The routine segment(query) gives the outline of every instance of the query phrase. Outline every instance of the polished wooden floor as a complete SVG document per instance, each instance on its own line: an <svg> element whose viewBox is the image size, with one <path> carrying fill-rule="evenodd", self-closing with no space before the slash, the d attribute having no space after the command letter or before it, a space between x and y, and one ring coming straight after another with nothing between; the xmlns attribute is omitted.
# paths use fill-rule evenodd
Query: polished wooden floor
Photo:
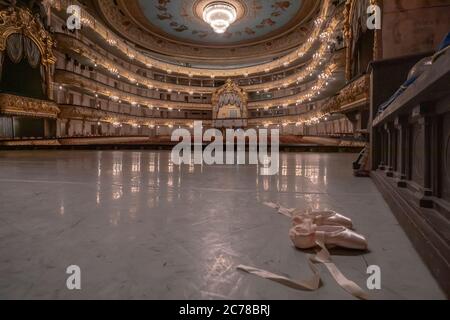
<svg viewBox="0 0 450 320"><path fill-rule="evenodd" d="M300 292L236 271L235 267L242 263L300 279L310 275L305 253L295 250L288 236L290 221L260 203L267 200L293 207L336 210L352 218L359 232L368 236L371 252L359 254L338 253L333 259L348 277L364 288L368 277L366 270L368 265L379 265L382 271L382 290L370 292L373 299L445 299L444 295L422 262L381 196L370 179L360 179L352 177L351 164L356 154L338 154L286 153L281 155L280 176L268 177L258 176L257 166L173 166L168 152L98 151L0 151L0 298L67 299L78 298L127 299L352 299L323 269L324 285L318 292ZM66 287L66 267L77 264L82 269L82 291L69 291Z"/></svg>

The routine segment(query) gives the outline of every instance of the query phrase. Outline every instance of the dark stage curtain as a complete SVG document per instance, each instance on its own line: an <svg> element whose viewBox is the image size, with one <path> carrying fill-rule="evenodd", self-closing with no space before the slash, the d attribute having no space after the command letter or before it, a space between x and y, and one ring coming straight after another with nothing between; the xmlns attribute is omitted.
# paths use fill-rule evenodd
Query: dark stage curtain
<svg viewBox="0 0 450 320"><path fill-rule="evenodd" d="M45 72L40 65L41 56L38 48L32 40L20 34L13 34L8 38L6 51L0 55L0 70L1 74L0 81L0 91L39 99L46 99L45 88Z"/></svg>

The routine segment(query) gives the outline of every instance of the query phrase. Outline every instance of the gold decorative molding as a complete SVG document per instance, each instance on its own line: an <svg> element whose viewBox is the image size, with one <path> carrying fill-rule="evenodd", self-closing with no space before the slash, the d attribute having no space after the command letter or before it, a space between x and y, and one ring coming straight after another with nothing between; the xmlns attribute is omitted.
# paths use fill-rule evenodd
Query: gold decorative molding
<svg viewBox="0 0 450 320"><path fill-rule="evenodd" d="M375 30L374 47L374 60L379 60L383 58L383 49L382 34L382 30ZM381 8L381 12L383 12L383 1L379 0L371 0L371 4L379 6Z"/></svg>
<svg viewBox="0 0 450 320"><path fill-rule="evenodd" d="M284 106L296 104L300 103L304 103L310 97L314 97L318 88L323 89L328 81L327 79L319 79L308 83L310 83L309 89L304 90L297 94L285 97L275 98L269 100L257 101L252 101L248 103L249 109L264 108L268 108L281 105ZM342 66L343 62L336 58L330 65L326 67L324 73L330 74L336 74L342 71Z"/></svg>
<svg viewBox="0 0 450 320"><path fill-rule="evenodd" d="M235 82L230 79L228 79L225 85L221 87L215 92L214 92L212 96L213 114L214 119L219 112L221 108L226 107L231 108L235 108L233 109L239 108L240 113L241 117L239 118L248 118L248 111L247 107L248 103L248 95L245 90L238 86ZM226 95L236 95L239 99L240 106L233 105L229 105L219 106L221 97Z"/></svg>
<svg viewBox="0 0 450 320"><path fill-rule="evenodd" d="M115 70L123 77L131 81L133 79L135 82L148 88L157 88L163 90L170 90L183 92L201 94L211 94L217 89L213 87L198 87L167 83L151 79L140 75L122 66L118 63L106 57L99 52L85 44L79 39L63 34L57 34L56 38L58 42L58 48L65 52L74 52L86 58L100 66L108 70Z"/></svg>
<svg viewBox="0 0 450 320"><path fill-rule="evenodd" d="M13 34L19 33L31 39L37 46L41 54L41 63L44 65L49 66L56 63L56 58L53 52L54 41L49 33L42 24L38 18L33 16L29 10L18 7L10 7L5 10L0 11L0 51L6 50L6 45L8 37Z"/></svg>
<svg viewBox="0 0 450 320"><path fill-rule="evenodd" d="M190 103L174 101L166 101L153 98L147 98L120 90L69 71L61 70L56 70L55 75L55 80L56 86L62 84L73 87L79 90L80 88L90 91L92 95L98 94L109 97L115 97L119 100L132 104L139 104L143 106L189 110L212 110L213 104L205 103ZM271 107L281 105L288 105L297 103L300 100L315 92L314 87L318 87L323 88L328 80L324 79L311 82L311 89L303 91L298 94L285 97L268 100L248 102L248 108L251 109ZM329 74L340 72L339 63L333 64L326 69Z"/></svg>
<svg viewBox="0 0 450 320"><path fill-rule="evenodd" d="M58 140L54 139L46 140L42 140L38 139L40 140L13 140L1 141L0 139L0 146L5 147L16 147L33 146L37 146L41 147L46 146L44 147L55 146L59 146L61 145Z"/></svg>
<svg viewBox="0 0 450 320"><path fill-rule="evenodd" d="M351 78L352 68L352 51L351 53L352 44L354 40L354 36L352 28L352 24L354 23L353 18L356 2L361 0L347 0L345 5L344 18L344 37L346 44L346 78L348 82Z"/></svg>
<svg viewBox="0 0 450 320"><path fill-rule="evenodd" d="M352 63L351 46L353 39L353 33L352 28L353 18L352 20L354 6L357 0L347 0L345 5L344 16L344 37L346 45L346 79L350 81L351 75Z"/></svg>
<svg viewBox="0 0 450 320"><path fill-rule="evenodd" d="M182 126L187 127L193 125L194 121L198 121L191 119L165 119L159 118L143 117L117 113L99 109L97 110L79 106L71 105L60 105L61 111L59 118L62 119L78 120L96 122L104 122L112 124L122 124L146 126ZM202 120L205 125L210 125L211 121Z"/></svg>
<svg viewBox="0 0 450 320"><path fill-rule="evenodd" d="M25 116L35 117L52 118L57 118L60 110L55 102L41 100L0 93L0 114L12 115Z"/></svg>
<svg viewBox="0 0 450 320"><path fill-rule="evenodd" d="M368 75L365 75L350 83L340 91L338 95L329 99L329 101L323 110L326 113L331 113L335 112L344 111L348 106L353 104L356 102L368 102L369 98L370 78Z"/></svg>
<svg viewBox="0 0 450 320"><path fill-rule="evenodd" d="M99 121L108 117L108 112L106 111L87 108L80 106L74 106L60 105L61 112L59 117L63 119L80 119L82 120L87 119L93 121Z"/></svg>
<svg viewBox="0 0 450 320"><path fill-rule="evenodd" d="M130 136L124 137L117 136L119 137L93 137L71 138L63 138L58 140L58 143L63 146L77 146L96 145L100 144L105 145L111 144L112 145L117 144L140 143L146 143L150 141L149 137Z"/></svg>
<svg viewBox="0 0 450 320"><path fill-rule="evenodd" d="M143 106L167 108L195 110L211 110L211 104L199 103L190 103L174 101L166 101L153 98L148 98L119 90L105 84L71 72L62 70L55 70L55 83L72 86L79 90L81 88L90 91L92 95L97 94L109 97L117 97L118 99L131 104L139 104Z"/></svg>
<svg viewBox="0 0 450 320"><path fill-rule="evenodd" d="M346 43L346 77L348 81L351 79L352 65L352 59L353 59L351 50L352 44L355 40L352 28L352 24L360 22L354 21L354 13L357 2L362 0L347 0L345 5L344 16L344 36ZM376 60L382 58L382 30L374 30L374 36L373 59ZM376 5L382 7L382 1L378 0L370 0L370 5Z"/></svg>
<svg viewBox="0 0 450 320"><path fill-rule="evenodd" d="M199 94L212 94L218 87L208 87L190 86L168 83L150 79L133 72L101 54L95 50L95 47L91 47L84 43L80 40L64 34L57 34L56 39L58 42L58 48L61 48L63 52L74 52L86 58L100 66L108 70L114 70L123 77L133 82L134 81L149 88L157 88L163 90L171 90L175 91ZM295 83L302 79L306 78L309 74L311 69L319 66L320 61L317 59L312 59L297 67L298 71L282 79L257 84L245 85L243 86L246 90L255 92L267 89L274 89ZM317 52L323 56L328 49L326 44L321 46ZM335 60L341 58L341 52L336 52L330 59Z"/></svg>
<svg viewBox="0 0 450 320"><path fill-rule="evenodd" d="M258 118L249 119L249 126L263 125L286 124L295 124L302 125L315 122L322 119L328 115L334 113L340 113L346 111L347 107L348 106L358 102L358 105L368 103L369 99L370 76L366 75L359 78L342 89L337 96L316 102L316 110L299 115L256 119Z"/></svg>
<svg viewBox="0 0 450 320"><path fill-rule="evenodd" d="M110 59L102 55L96 50L80 40L64 34L57 34L56 38L58 42L58 47L65 52L73 52L90 60L94 63L110 71L113 70L122 77L151 89L156 88L163 90L171 90L175 92L183 92L195 94L212 94L218 87L206 87L190 86L168 83L150 79L133 72ZM320 67L320 59L312 59L297 67L298 71L282 79L261 83L241 86L248 92L254 92L266 90L272 90L281 87L286 87L296 83L302 83L309 75L312 69L316 69ZM329 59L333 61L337 61L343 58L341 50L332 54ZM328 44L324 44L318 49L317 54L321 56L326 55L328 48ZM338 19L334 19L331 23L333 26L338 23Z"/></svg>
<svg viewBox="0 0 450 320"><path fill-rule="evenodd" d="M35 139L37 140L15 140L1 141L0 139L0 146L7 147L14 147L33 146L60 146L60 144L58 140L54 139L46 140L48 139L40 140Z"/></svg>

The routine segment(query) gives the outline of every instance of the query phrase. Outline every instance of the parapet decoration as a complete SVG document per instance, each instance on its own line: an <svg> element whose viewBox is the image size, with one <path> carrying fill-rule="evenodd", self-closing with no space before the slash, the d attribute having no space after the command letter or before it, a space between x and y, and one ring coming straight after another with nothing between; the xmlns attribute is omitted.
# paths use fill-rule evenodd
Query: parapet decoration
<svg viewBox="0 0 450 320"><path fill-rule="evenodd" d="M60 110L56 104L50 101L41 100L30 98L23 97L7 94L0 94L0 113L4 114L22 116L38 117L51 118L57 118Z"/></svg>
<svg viewBox="0 0 450 320"><path fill-rule="evenodd" d="M349 84L340 91L338 95L330 99L328 104L326 106L325 111L330 113L342 111L346 109L350 106L362 100L364 103L368 103L369 99L370 79L368 75L365 75L360 77L356 80Z"/></svg>

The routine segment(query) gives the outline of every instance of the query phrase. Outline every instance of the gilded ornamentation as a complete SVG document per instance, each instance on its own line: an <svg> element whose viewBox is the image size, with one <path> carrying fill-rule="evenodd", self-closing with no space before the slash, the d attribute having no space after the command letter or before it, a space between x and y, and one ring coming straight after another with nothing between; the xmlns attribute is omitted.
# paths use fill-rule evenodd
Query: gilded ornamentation
<svg viewBox="0 0 450 320"><path fill-rule="evenodd" d="M131 81L134 81L149 88L154 88L184 92L191 92L197 94L211 94L217 89L213 87L204 87L188 86L170 83L170 84L148 78L140 75L107 58L101 54L100 50L96 50L96 47L91 47L87 45L80 40L60 33L56 38L59 47L70 52L70 50L85 57L108 70L116 70L117 73ZM262 91L266 89L274 89L279 87L283 87L287 84L290 85L296 82L303 82L302 78L307 78L310 72L309 70L318 66L320 61L312 59L302 65L296 67L300 70L282 79L269 82L260 83L249 85L244 87L247 92L251 92ZM337 51L330 59L334 62L343 59L341 51ZM318 51L318 53L327 51L327 45L322 45ZM334 19L330 24L333 29L338 23L339 19Z"/></svg>
<svg viewBox="0 0 450 320"><path fill-rule="evenodd" d="M60 117L66 119L87 119L93 121L99 121L107 118L109 114L105 111L100 110L92 109L76 106L69 106L63 105L60 107L61 111Z"/></svg>
<svg viewBox="0 0 450 320"><path fill-rule="evenodd" d="M228 79L225 85L218 89L212 96L213 114L213 119L222 118L231 118L230 116L226 116L231 112L235 111L236 115L234 118L247 118L248 116L247 103L248 105L248 96L244 89L240 88L235 82L230 79ZM226 109L227 112L221 112Z"/></svg>
<svg viewBox="0 0 450 320"><path fill-rule="evenodd" d="M309 82L309 89L301 91L300 93L293 95L280 98L277 98L265 101L252 101L248 103L248 107L252 109L258 108L269 107L284 105L290 105L305 102L307 97L312 96L316 93L316 88L323 88L328 80L324 79L317 79L319 80ZM343 63L342 55L337 54L337 55L333 57L332 62L326 69L326 73L331 74L339 72L342 67Z"/></svg>
<svg viewBox="0 0 450 320"><path fill-rule="evenodd" d="M272 124L295 123L303 125L304 124L316 120L320 120L329 114L342 112L344 110L353 103L361 101L367 103L369 96L369 77L367 75L359 78L342 89L338 95L329 99L324 101L320 101L316 103L316 110L299 115L278 117L274 118L254 119L249 120L249 125L254 126L264 124Z"/></svg>
<svg viewBox="0 0 450 320"><path fill-rule="evenodd" d="M374 60L377 60L382 59L383 55L382 48L382 30L377 30L375 31L374 48ZM383 7L382 2L383 1L377 0L371 0L371 4L374 5L376 5L382 8Z"/></svg>
<svg viewBox="0 0 450 320"><path fill-rule="evenodd" d="M353 41L355 41L352 26L356 23L360 23L357 21L355 21L354 13L357 2L362 0L347 0L345 5L344 18L344 36L346 43L347 47L346 52L346 77L349 81L351 77L352 59L353 59L351 50ZM382 33L381 30L376 30L375 35L373 53L373 59L382 59L382 41L381 37ZM370 5L376 5L381 6L382 1L376 0L370 0Z"/></svg>
<svg viewBox="0 0 450 320"><path fill-rule="evenodd" d="M62 70L56 70L55 75L55 83L65 84L72 86L84 88L89 90L94 94L96 93L107 96L115 96L119 99L125 102L139 104L145 106L161 107L165 108L199 110L207 110L212 108L211 104L199 103L191 103L171 101L164 101L156 99L148 98L133 94L127 93L117 89L92 80L92 79L70 72ZM311 83L311 87L312 88L304 92L294 95L262 102L263 101L258 101L248 102L247 107L253 109L288 104L295 104L299 99L303 98L307 94L314 91L312 87L321 86L327 81L323 79L320 79ZM342 64L340 56L339 55L332 58L335 62L330 66L327 69L329 73L337 72Z"/></svg>
<svg viewBox="0 0 450 320"><path fill-rule="evenodd" d="M132 78L135 82L148 88L156 88L164 90L170 90L184 92L192 92L198 94L212 94L216 88L210 87L198 87L175 84L170 83L170 84L148 78L131 71L130 69L123 67L119 64L101 54L101 52L95 48L91 48L80 40L63 34L59 34L55 37L58 42L58 47L70 52L71 51L85 57L100 66L108 70L117 70L117 73L131 81Z"/></svg>
<svg viewBox="0 0 450 320"><path fill-rule="evenodd" d="M0 96L0 114L17 115L21 115L34 117L57 118L60 110L56 104L50 101L41 100L1 93Z"/></svg>
<svg viewBox="0 0 450 320"><path fill-rule="evenodd" d="M0 51L4 51L6 48L6 43L9 36L16 33L20 33L29 38L38 46L42 57L41 62L42 64L47 66L55 64L56 58L53 52L54 41L51 36L41 23L39 19L33 16L30 11L19 7L9 7L9 8L0 12Z"/></svg>
<svg viewBox="0 0 450 320"><path fill-rule="evenodd" d="M134 94L126 93L125 92L103 84L77 74L61 70L56 70L55 75L55 83L59 83L80 88L84 88L91 91L93 94L97 93L102 95L111 97L114 96L125 102L138 104L145 106L179 109L200 110L206 110L211 109L211 105L203 103L191 103L171 101L165 101L157 99L148 98Z"/></svg>
<svg viewBox="0 0 450 320"><path fill-rule="evenodd" d="M61 108L60 118L67 119L72 119L96 122L104 122L114 124L118 123L123 124L147 126L158 126L156 125L165 126L169 125L176 126L188 126L193 125L194 120L182 119L167 119L143 117L135 116L102 110L87 109L83 107L63 105ZM211 121L203 121L204 125L207 126L211 125Z"/></svg>
<svg viewBox="0 0 450 320"><path fill-rule="evenodd" d="M361 77L349 84L344 88L340 91L338 95L330 99L329 101L323 109L323 112L328 113L343 111L346 107L346 106L364 99L368 103L369 93L370 80L368 75Z"/></svg>

